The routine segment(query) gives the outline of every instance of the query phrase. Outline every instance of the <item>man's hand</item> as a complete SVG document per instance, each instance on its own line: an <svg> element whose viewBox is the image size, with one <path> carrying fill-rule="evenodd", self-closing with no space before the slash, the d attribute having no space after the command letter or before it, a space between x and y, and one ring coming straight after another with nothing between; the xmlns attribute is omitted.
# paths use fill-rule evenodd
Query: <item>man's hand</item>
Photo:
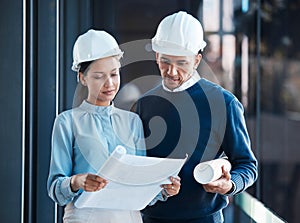
<svg viewBox="0 0 300 223"><path fill-rule="evenodd" d="M223 195L230 191L233 186L233 185L231 181L231 175L229 171L224 168L224 166L222 166L222 176L217 180L207 184L204 184L203 187L206 192L223 194Z"/></svg>

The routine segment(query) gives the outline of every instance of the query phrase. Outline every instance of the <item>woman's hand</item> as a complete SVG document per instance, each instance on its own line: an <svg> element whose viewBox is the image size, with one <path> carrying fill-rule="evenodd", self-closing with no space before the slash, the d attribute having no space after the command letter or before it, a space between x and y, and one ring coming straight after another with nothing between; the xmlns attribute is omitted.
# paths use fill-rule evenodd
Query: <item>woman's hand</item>
<svg viewBox="0 0 300 223"><path fill-rule="evenodd" d="M162 186L167 194L169 195L167 196L173 196L179 193L181 184L180 181L181 180L180 177L176 176L178 177L170 177L170 179L172 183L170 184L163 184Z"/></svg>
<svg viewBox="0 0 300 223"><path fill-rule="evenodd" d="M73 175L71 178L71 188L74 193L80 189L84 189L82 190L89 192L93 192L98 191L106 186L108 182L104 179L97 175L88 173L86 174L81 174Z"/></svg>

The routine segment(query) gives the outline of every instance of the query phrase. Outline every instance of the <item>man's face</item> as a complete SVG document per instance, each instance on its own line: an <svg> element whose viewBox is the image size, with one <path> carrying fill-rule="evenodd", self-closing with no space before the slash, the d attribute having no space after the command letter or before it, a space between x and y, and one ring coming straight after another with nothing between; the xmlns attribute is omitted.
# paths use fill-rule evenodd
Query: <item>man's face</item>
<svg viewBox="0 0 300 223"><path fill-rule="evenodd" d="M164 85L171 90L172 90L180 86L185 82L192 76L194 69L196 69L200 62L202 57L200 54L193 56L174 56L163 54L157 53L156 56L156 60L160 70L161 75L163 79Z"/></svg>

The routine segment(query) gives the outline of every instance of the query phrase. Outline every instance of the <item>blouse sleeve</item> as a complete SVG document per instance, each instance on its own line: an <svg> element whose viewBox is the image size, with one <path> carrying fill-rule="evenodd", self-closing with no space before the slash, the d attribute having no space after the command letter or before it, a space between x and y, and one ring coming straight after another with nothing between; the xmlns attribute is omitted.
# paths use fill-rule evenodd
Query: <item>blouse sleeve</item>
<svg viewBox="0 0 300 223"><path fill-rule="evenodd" d="M52 147L50 164L49 173L47 184L47 188L50 198L54 200L57 204L62 206L72 201L75 196L79 194L79 191L75 193L71 191L70 182L72 171L72 150L73 138L71 120L68 120L66 116L61 115L56 118L53 128L51 147Z"/></svg>
<svg viewBox="0 0 300 223"><path fill-rule="evenodd" d="M135 143L136 147L136 155L145 156L146 156L146 147L145 143L143 127L142 122L138 115L134 115L137 117L135 119L136 135Z"/></svg>

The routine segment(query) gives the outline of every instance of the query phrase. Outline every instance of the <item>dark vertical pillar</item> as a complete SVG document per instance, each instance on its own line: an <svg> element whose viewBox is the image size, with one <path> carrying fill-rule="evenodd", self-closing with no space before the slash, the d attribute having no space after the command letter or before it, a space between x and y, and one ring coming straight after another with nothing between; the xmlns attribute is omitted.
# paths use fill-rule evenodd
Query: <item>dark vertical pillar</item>
<svg viewBox="0 0 300 223"><path fill-rule="evenodd" d="M34 211L36 208L36 177L35 179L36 174L35 169L36 171L36 138L35 136L37 132L36 125L37 124L35 119L37 114L36 113L36 90L37 86L36 82L37 78L36 72L37 68L37 56L35 52L37 48L37 31L36 14L37 12L36 7L36 3L34 0L26 1L25 10L25 15L26 13L24 32L25 30L25 39L23 40L25 45L25 78L24 76L25 87L24 91L25 95L24 115L25 119L23 124L24 132L24 146L23 151L25 160L24 161L24 167L23 171L24 175L24 189L23 187L24 195L24 211L23 222L36 222Z"/></svg>
<svg viewBox="0 0 300 223"><path fill-rule="evenodd" d="M23 170L24 176L24 203L24 210L23 221L26 223L39 222L47 223L54 222L54 204L49 198L47 194L46 184L50 159L50 152L51 132L53 121L55 117L55 105L56 61L56 0L31 0L26 2L24 6L26 14L25 21L25 36L24 43L25 49L25 78L25 88L24 125L24 166Z"/></svg>
<svg viewBox="0 0 300 223"><path fill-rule="evenodd" d="M36 146L35 150L36 162L35 168L36 202L35 217L36 215L36 222L52 223L54 219L54 202L48 197L46 185L50 160L51 146L51 137L53 121L56 115L56 4L57 0L35 0L35 4L37 5L37 16L34 20L38 20L36 33L37 33L36 40L37 46L34 53L35 53L37 58L36 77L37 77L36 82L37 86L36 91L36 114L35 118L36 126L36 132L35 136Z"/></svg>
<svg viewBox="0 0 300 223"><path fill-rule="evenodd" d="M22 1L12 0L0 0L0 7L2 10L0 14L0 56L1 60L0 73L0 177L1 181L0 186L1 195L0 210L0 222L19 223L21 219L22 201L22 154L22 73L22 13Z"/></svg>
<svg viewBox="0 0 300 223"><path fill-rule="evenodd" d="M59 107L58 111L60 112L64 110L72 108L73 104L73 98L77 83L76 80L76 73L71 70L72 62L73 45L78 36L78 35L82 34L88 30L88 29L93 28L93 4L94 4L92 0L65 0L63 1L59 1L59 14L60 14L58 23L59 25L58 29L59 31L59 95L59 99L58 103Z"/></svg>

